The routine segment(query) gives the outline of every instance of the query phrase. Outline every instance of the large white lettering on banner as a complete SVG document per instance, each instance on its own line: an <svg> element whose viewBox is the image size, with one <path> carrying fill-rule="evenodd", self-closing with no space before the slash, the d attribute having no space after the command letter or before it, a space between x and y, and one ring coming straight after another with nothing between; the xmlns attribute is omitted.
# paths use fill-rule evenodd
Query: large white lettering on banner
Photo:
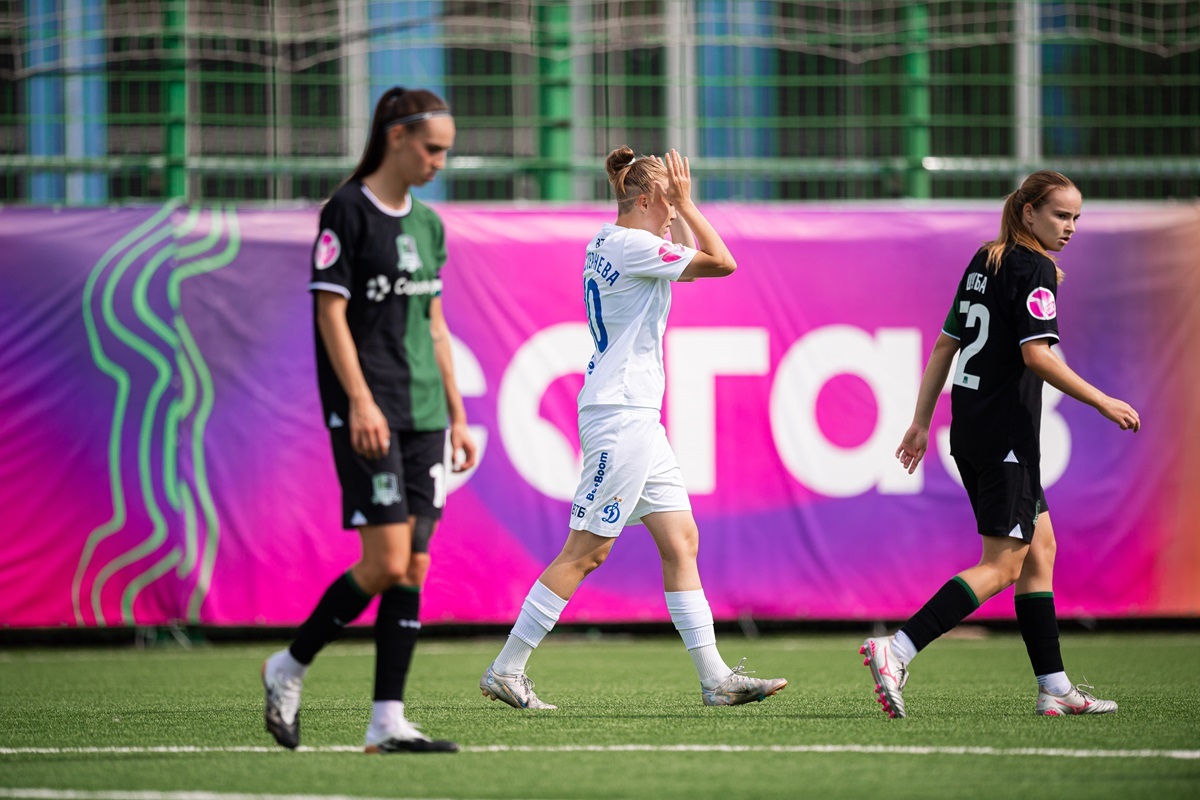
<svg viewBox="0 0 1200 800"><path fill-rule="evenodd" d="M795 480L818 494L845 498L874 490L884 494L914 494L923 491L924 462L911 477L895 462L895 448L911 420L927 350L916 328L884 328L872 334L850 325L832 325L814 329L792 343L775 368L769 400L771 438L783 464ZM769 333L764 327L678 327L665 336L667 431L681 464L691 493L701 495L716 492L717 431L716 378L724 376L760 376L770 374ZM575 441L538 413L547 387L562 377L578 373L592 342L585 323L564 323L540 330L519 348L504 372L497 398L497 418L506 455L521 478L547 497L569 501L581 469ZM859 378L870 388L878 410L873 429L865 441L850 447L830 441L817 422L817 399L824 385L841 374ZM1062 477L1070 459L1071 433L1058 408L1062 394L1048 385L1044 392L1042 482L1048 487ZM485 397L488 389L477 359L461 341L454 339L454 362L460 390L468 398ZM931 445L945 470L958 481L958 472L950 455L948 426L938 426L931 433ZM471 426L483 461L488 433L482 426ZM460 487L470 473L450 476L450 491Z"/></svg>

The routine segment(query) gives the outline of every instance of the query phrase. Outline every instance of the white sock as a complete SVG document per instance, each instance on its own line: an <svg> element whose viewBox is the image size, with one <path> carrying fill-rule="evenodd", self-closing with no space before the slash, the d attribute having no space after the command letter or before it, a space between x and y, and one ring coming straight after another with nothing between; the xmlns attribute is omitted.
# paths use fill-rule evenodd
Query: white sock
<svg viewBox="0 0 1200 800"><path fill-rule="evenodd" d="M502 650L493 663L493 668L497 673L511 675L524 673L527 662L533 651L558 620L568 601L559 597L537 580L525 598L519 615Z"/></svg>
<svg viewBox="0 0 1200 800"><path fill-rule="evenodd" d="M286 678L296 678L303 679L310 665L306 665L299 662L291 654L289 649L285 649L274 654L269 659L269 667L274 671L281 674Z"/></svg>
<svg viewBox="0 0 1200 800"><path fill-rule="evenodd" d="M511 632L504 646L492 664L492 668L496 673L508 675L516 675L523 674L528 660L535 648Z"/></svg>
<svg viewBox="0 0 1200 800"><path fill-rule="evenodd" d="M899 631L894 635L891 647L893 653L900 662L902 667L907 667L910 661L916 657L917 651L915 646L909 637L903 631Z"/></svg>
<svg viewBox="0 0 1200 800"><path fill-rule="evenodd" d="M1064 695L1073 688L1065 672L1059 672L1037 676L1038 686L1056 695Z"/></svg>
<svg viewBox="0 0 1200 800"><path fill-rule="evenodd" d="M724 661L716 648L712 611L702 589L682 592L664 592L668 609L674 625L681 636L699 676L703 688L710 689L720 684L732 671Z"/></svg>
<svg viewBox="0 0 1200 800"><path fill-rule="evenodd" d="M372 739L372 734L385 734L397 727L397 723L405 719L403 701L389 700L375 700L373 704L371 721L368 733L368 740Z"/></svg>

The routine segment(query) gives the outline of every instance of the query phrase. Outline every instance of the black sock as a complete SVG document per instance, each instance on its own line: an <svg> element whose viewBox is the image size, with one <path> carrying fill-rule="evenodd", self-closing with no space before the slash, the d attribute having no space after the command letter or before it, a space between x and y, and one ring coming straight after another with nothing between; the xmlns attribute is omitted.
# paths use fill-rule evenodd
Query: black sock
<svg viewBox="0 0 1200 800"><path fill-rule="evenodd" d="M1052 592L1034 592L1015 596L1015 606L1017 619L1035 675L1046 675L1064 671L1061 655L1055 607Z"/></svg>
<svg viewBox="0 0 1200 800"><path fill-rule="evenodd" d="M376 658L374 700L403 700L408 670L412 659L419 631L420 589L415 587L397 585L382 593L375 626Z"/></svg>
<svg viewBox="0 0 1200 800"><path fill-rule="evenodd" d="M956 576L941 587L927 603L903 625L901 629L913 643L918 653L935 639L953 628L962 620L979 607L979 603L973 591L960 577Z"/></svg>
<svg viewBox="0 0 1200 800"><path fill-rule="evenodd" d="M341 635L345 627L359 616L371 600L371 596L362 591L348 572L340 576L330 585L313 611L301 626L294 641L289 649L293 657L302 664L310 664L320 650Z"/></svg>

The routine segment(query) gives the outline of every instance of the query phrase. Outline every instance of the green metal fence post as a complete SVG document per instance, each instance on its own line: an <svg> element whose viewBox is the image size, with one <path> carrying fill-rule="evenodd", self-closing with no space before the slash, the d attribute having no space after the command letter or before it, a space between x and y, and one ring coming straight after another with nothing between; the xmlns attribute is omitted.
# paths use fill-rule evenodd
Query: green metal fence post
<svg viewBox="0 0 1200 800"><path fill-rule="evenodd" d="M904 118L905 196L911 198L929 198L931 194L931 178L923 163L924 158L930 155L931 144L930 73L930 61L927 45L929 34L927 5L922 2L910 2L905 8L904 17L909 51L904 57L905 84L902 90Z"/></svg>
<svg viewBox="0 0 1200 800"><path fill-rule="evenodd" d="M164 123L164 149L166 160L164 195L168 198L186 198L188 193L186 164L187 150L186 134L187 128L187 107L186 42L187 0L166 0L164 11L164 62L165 78L163 86L165 115Z"/></svg>
<svg viewBox="0 0 1200 800"><path fill-rule="evenodd" d="M538 4L537 13L538 33L539 123L539 143L541 156L546 162L539 172L540 195L542 200L561 201L572 199L573 191L571 164L572 148L571 139L571 123L572 117L570 28L571 12L569 3L565 0L547 0Z"/></svg>

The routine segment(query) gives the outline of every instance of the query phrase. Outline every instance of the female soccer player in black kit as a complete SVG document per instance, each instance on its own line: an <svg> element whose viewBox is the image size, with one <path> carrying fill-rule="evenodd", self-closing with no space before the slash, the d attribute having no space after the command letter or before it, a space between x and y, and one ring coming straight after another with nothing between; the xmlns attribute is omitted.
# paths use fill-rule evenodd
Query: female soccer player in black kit
<svg viewBox="0 0 1200 800"><path fill-rule="evenodd" d="M999 237L978 250L964 273L951 308L924 371L913 421L895 454L911 475L926 453L932 415L956 354L958 358L952 389L951 448L983 538L981 562L951 578L894 636L867 639L860 651L874 678L878 701L891 718L907 715L902 692L908 678L908 663L933 640L951 629L988 599L1014 583L1017 619L1039 687L1035 713L1050 716L1116 712L1117 703L1095 697L1068 681L1061 657L1052 586L1056 542L1040 480L1039 438L1043 381L1093 408L1124 430L1139 430L1140 416L1127 403L1107 396L1077 375L1050 348L1058 339L1055 294L1062 275L1050 253L1061 251L1073 235L1082 204L1081 193L1067 177L1052 171L1038 171L1005 201Z"/></svg>
<svg viewBox="0 0 1200 800"><path fill-rule="evenodd" d="M449 334L442 308L440 271L446 259L443 223L433 211L412 196L410 188L428 183L442 167L455 138L455 125L445 102L429 91L394 88L385 93L375 108L369 140L359 166L323 207L312 267L318 386L343 496L343 527L359 530L362 558L331 584L288 648L272 655L263 665L266 728L283 747L299 745L299 707L303 676L317 653L362 612L373 597L381 596L375 625L376 659L373 713L365 738L365 752L454 752L457 744L424 736L404 717L404 687L419 628L419 598L428 565L428 543L443 509L447 468L462 471L474 465L476 452L452 369Z"/></svg>

